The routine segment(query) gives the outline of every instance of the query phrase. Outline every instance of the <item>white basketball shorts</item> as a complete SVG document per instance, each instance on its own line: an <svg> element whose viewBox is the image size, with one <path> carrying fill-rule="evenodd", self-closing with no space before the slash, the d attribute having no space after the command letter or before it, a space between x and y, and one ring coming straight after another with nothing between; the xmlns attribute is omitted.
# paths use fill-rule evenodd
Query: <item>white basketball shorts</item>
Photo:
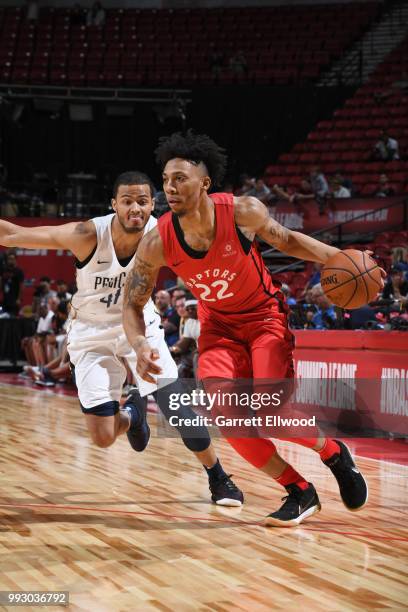
<svg viewBox="0 0 408 612"><path fill-rule="evenodd" d="M178 377L177 367L164 340L164 331L160 327L160 318L158 314L153 324L146 327L146 337L152 348L156 348L159 352L160 357L157 362L163 371L159 377L155 376L157 384L149 383L140 378L136 371L137 358L135 353L128 342L122 326L102 323L94 324L78 319L72 320L68 328L68 350L71 361L75 367L75 376L79 399L84 409L95 407L108 401L120 401L123 385L126 378L126 370L123 362L125 359L135 377L141 396L145 396L157 390L157 385L167 384Z"/></svg>

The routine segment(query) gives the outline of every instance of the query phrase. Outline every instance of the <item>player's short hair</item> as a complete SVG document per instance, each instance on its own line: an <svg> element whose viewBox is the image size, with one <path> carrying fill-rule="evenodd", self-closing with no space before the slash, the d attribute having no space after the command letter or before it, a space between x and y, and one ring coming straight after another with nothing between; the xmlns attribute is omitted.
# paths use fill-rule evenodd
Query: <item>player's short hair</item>
<svg viewBox="0 0 408 612"><path fill-rule="evenodd" d="M144 173L137 171L127 171L120 174L116 179L113 186L113 196L116 200L118 190L120 185L142 185L146 184L149 185L151 196L154 197L155 193L155 188L153 183L151 179Z"/></svg>
<svg viewBox="0 0 408 612"><path fill-rule="evenodd" d="M227 157L224 149L217 145L209 136L196 134L192 130L188 130L186 134L182 134L181 132L175 133L168 137L163 137L159 139L159 144L155 152L157 161L163 170L167 162L172 159L179 158L184 159L196 165L202 162L206 167L213 184L217 185L221 185L225 175L227 164Z"/></svg>

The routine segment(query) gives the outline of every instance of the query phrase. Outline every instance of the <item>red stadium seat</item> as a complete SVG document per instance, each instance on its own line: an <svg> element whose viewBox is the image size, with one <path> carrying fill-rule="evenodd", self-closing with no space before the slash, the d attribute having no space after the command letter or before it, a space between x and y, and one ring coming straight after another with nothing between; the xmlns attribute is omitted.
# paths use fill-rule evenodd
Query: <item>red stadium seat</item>
<svg viewBox="0 0 408 612"><path fill-rule="evenodd" d="M295 6L288 12L285 6L272 8L256 7L200 10L191 10L107 9L105 24L99 28L71 24L71 9L41 7L39 21L32 25L24 20L24 11L0 13L3 25L1 47L14 52L18 41L20 51L34 49L32 42L37 41L36 49L53 50L53 58L71 55L75 58L80 52L85 54L99 45L102 55L105 44L109 44L109 54L119 55L130 49L140 45L139 50L161 51L159 69L151 69L156 63L142 52L138 66L150 67L145 76L154 84L165 82L167 78L172 82L179 81L194 82L199 76L200 82L211 84L220 80L226 84L234 83L286 84L315 80L323 68L338 57L364 30L374 17L369 5L362 10L356 5L339 18L330 7L322 6L317 10ZM214 42L227 57L242 47L247 60L248 72L236 77L226 71L222 72L219 80L209 69L208 59L215 47ZM86 82L94 81L97 63L89 61L84 66ZM176 68L177 78L171 70L166 70L165 62L170 53L174 56L172 68ZM347 14L347 28L338 27ZM112 59L105 63L109 69L117 65ZM186 47L191 58L186 62ZM52 84L54 72L50 72L49 77ZM92 70L91 77L85 73ZM59 75L57 83L62 81Z"/></svg>
<svg viewBox="0 0 408 612"><path fill-rule="evenodd" d="M362 195L367 196L372 196L375 192L377 188L378 187L376 183L369 183L362 187L361 192Z"/></svg>

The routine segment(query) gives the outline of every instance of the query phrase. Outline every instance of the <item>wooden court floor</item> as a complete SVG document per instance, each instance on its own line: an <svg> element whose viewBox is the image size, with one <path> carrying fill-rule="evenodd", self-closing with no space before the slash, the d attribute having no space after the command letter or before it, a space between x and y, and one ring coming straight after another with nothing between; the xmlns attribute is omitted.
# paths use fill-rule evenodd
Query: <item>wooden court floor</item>
<svg viewBox="0 0 408 612"><path fill-rule="evenodd" d="M281 504L282 490L262 474L251 468L222 440L215 441L221 459L246 494L246 503L242 509L220 509L210 504L205 475L179 440L157 438L154 425L155 415L149 415L153 436L147 450L140 455L131 450L125 437L106 450L91 447L75 397L59 397L47 391L0 384L0 590L66 590L70 592L70 609L96 612L129 611L231 611L310 610L323 611L406 610L408 605L407 467L365 458L357 462L367 477L370 489L370 501L362 513L350 513L341 505L333 477L312 452L290 444L280 445L281 453L315 484L322 502L322 512L295 529L263 528L262 517ZM36 610L56 608L23 608Z"/></svg>

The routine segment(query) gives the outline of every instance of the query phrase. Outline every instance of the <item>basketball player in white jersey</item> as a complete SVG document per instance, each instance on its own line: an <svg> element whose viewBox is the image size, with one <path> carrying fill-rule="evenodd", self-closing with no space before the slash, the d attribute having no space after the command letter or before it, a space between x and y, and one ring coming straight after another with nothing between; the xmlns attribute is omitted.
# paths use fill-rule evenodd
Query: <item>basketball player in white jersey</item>
<svg viewBox="0 0 408 612"><path fill-rule="evenodd" d="M7 247L58 249L70 249L76 259L78 291L73 295L67 346L71 361L75 368L75 376L81 408L85 416L88 430L93 441L99 447L109 447L119 435L126 433L132 448L137 451L145 450L150 436L150 431L146 418L147 395L153 392L163 414L169 419L170 413L165 393L156 394L157 386L167 385L172 391L177 383L177 368L166 345L160 317L150 299L144 309L145 324L150 344L160 356L156 362L162 373L149 383L138 376L136 370L136 356L126 338L122 325L122 306L124 286L128 272L133 268L136 250L143 235L158 223L151 215L154 205L154 188L148 176L138 172L127 172L120 175L114 184L112 204L114 213L82 222L74 222L61 225L26 228L0 220L0 244ZM186 447L194 453L208 473L212 501L218 504L237 506L243 503L243 495L222 468L205 427L192 427L188 429L178 428ZM139 391L130 394L121 410L119 404L126 375L125 360L135 374ZM186 418L195 417L194 412L188 406L184 410Z"/></svg>

